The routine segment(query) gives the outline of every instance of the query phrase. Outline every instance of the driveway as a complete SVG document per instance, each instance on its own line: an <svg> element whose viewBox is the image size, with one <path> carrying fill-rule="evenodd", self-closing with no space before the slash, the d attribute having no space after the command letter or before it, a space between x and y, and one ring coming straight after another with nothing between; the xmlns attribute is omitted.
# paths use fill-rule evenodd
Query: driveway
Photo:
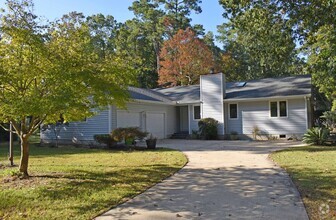
<svg viewBox="0 0 336 220"><path fill-rule="evenodd" d="M298 219L303 220L308 219L306 212L297 190L288 176L284 171L268 159L268 154L272 151L285 148L300 143L288 142L277 142L219 141L173 140L163 140L158 146L178 149L187 155L189 162L184 168L174 175L127 202L105 213L96 219L143 219L147 220L176 219L285 219Z"/></svg>

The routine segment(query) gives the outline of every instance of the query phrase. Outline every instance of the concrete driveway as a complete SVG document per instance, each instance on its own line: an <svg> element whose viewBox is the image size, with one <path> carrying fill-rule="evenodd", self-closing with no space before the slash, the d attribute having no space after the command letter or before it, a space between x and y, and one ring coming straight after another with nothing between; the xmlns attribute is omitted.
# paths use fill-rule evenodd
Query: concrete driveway
<svg viewBox="0 0 336 220"><path fill-rule="evenodd" d="M96 219L144 219L148 220L175 219L285 219L308 219L306 212L297 190L285 172L268 159L268 154L272 151L288 147L300 143L286 142L281 143L267 142L225 141L167 140L163 140L158 146L179 149L188 156L189 162L184 168L174 175L127 202L105 213Z"/></svg>

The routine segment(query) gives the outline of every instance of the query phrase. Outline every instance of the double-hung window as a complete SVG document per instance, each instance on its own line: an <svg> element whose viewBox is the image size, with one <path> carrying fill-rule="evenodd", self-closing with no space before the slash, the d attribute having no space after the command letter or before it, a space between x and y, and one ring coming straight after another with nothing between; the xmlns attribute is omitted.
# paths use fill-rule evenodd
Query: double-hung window
<svg viewBox="0 0 336 220"><path fill-rule="evenodd" d="M271 101L270 104L270 117L287 117L288 108L287 103L287 101Z"/></svg>

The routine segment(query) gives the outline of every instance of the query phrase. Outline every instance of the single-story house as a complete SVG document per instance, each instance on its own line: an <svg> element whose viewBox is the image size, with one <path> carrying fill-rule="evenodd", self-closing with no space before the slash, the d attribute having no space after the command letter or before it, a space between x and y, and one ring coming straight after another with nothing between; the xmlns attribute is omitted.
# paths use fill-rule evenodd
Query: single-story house
<svg viewBox="0 0 336 220"><path fill-rule="evenodd" d="M129 91L132 99L127 104L127 109L120 109L112 105L105 110L100 112L95 116L80 122L72 122L60 132L59 139L64 141L91 142L95 134L106 134L119 127L137 126L159 138L168 138L177 133L192 134L193 130L198 130L198 120L210 117L219 121L218 132L219 136L224 138L232 132L236 132L243 138L252 137L253 129L257 126L262 134L275 136L279 138L287 138L294 135L298 137L302 136L311 125L311 96L312 92L311 79L310 75L301 75L278 78L268 78L243 82L226 82L224 74L218 73L200 76L200 85L180 86L168 88L146 89L130 87ZM41 131L41 141L48 142L55 139L53 131Z"/></svg>

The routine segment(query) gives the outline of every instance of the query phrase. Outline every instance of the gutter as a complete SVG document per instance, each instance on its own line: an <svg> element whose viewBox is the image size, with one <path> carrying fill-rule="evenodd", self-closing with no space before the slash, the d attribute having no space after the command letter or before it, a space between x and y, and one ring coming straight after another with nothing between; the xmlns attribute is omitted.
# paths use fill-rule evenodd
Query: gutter
<svg viewBox="0 0 336 220"><path fill-rule="evenodd" d="M224 103L232 102L243 101L256 101L265 100L288 99L294 99L307 97L311 97L311 94L306 94L304 95L299 95L283 96L272 96L268 97L252 98L246 98L226 99L223 100Z"/></svg>

